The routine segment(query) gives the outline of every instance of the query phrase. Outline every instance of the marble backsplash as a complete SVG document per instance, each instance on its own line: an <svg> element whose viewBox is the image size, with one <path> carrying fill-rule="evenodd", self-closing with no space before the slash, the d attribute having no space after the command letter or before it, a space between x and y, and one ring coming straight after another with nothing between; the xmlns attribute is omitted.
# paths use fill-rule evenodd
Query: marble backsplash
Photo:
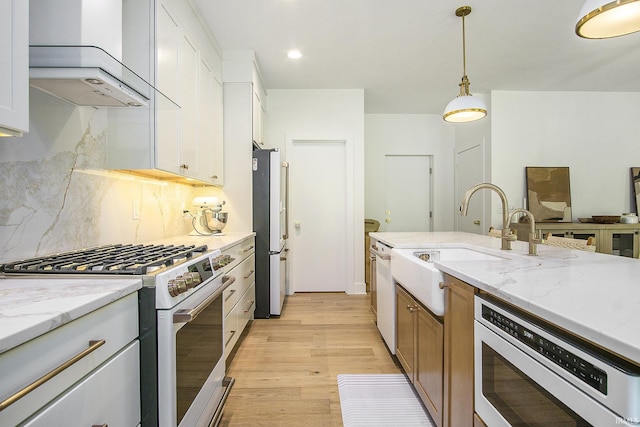
<svg viewBox="0 0 640 427"><path fill-rule="evenodd" d="M182 206L189 206L197 190L190 186L140 179L133 176L106 171L107 115L105 110L88 107L75 107L32 89L30 99L30 131L24 137L0 139L0 235L0 262L112 243L140 243L189 233L192 229L190 219L181 213ZM134 210L139 211L139 219L134 219Z"/></svg>

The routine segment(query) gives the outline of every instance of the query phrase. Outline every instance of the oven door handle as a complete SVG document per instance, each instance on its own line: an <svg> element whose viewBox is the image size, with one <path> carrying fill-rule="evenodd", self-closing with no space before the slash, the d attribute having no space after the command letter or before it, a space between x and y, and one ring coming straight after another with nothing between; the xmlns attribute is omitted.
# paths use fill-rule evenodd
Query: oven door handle
<svg viewBox="0 0 640 427"><path fill-rule="evenodd" d="M204 300L193 309L185 309L176 311L173 315L173 323L187 323L192 321L216 299L221 295L224 290L236 280L234 276L224 276L222 284L216 291Z"/></svg>

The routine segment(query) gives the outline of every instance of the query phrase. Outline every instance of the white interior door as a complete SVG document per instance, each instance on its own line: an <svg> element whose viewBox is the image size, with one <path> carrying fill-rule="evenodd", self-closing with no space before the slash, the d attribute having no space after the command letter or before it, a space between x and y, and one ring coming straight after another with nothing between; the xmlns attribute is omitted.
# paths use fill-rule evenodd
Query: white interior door
<svg viewBox="0 0 640 427"><path fill-rule="evenodd" d="M483 166L484 162L481 145L477 145L463 151L456 153L456 206L460 205L467 190L471 187L484 181ZM484 190L479 190L473 197L469 204L467 216L456 215L457 231L484 234L488 233L490 224L486 223L484 216L484 195L482 194Z"/></svg>
<svg viewBox="0 0 640 427"><path fill-rule="evenodd" d="M432 196L431 169L431 156L423 155L385 155L385 231L432 231L431 200Z"/></svg>
<svg viewBox="0 0 640 427"><path fill-rule="evenodd" d="M291 288L295 292L347 291L347 196L346 145L345 141L327 141L293 140L292 153L287 155L290 160L290 203L292 227L290 229Z"/></svg>

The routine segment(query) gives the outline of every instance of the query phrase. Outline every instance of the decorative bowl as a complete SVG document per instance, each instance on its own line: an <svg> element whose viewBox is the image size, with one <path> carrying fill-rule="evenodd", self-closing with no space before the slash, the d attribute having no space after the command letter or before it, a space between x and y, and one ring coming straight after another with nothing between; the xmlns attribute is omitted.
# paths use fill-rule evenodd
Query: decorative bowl
<svg viewBox="0 0 640 427"><path fill-rule="evenodd" d="M620 215L602 215L598 216L592 216L593 220L597 222L598 223L607 224L611 224L619 222L620 218Z"/></svg>

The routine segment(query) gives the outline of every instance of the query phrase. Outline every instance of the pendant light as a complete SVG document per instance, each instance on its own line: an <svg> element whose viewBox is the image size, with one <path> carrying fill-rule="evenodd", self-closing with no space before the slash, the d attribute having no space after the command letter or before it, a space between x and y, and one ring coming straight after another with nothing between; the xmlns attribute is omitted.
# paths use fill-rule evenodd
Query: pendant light
<svg viewBox="0 0 640 427"><path fill-rule="evenodd" d="M468 122L478 120L484 118L487 113L486 106L482 100L470 94L469 89L469 81L466 72L466 54L465 31L465 16L469 15L472 10L470 6L462 6L455 10L455 16L462 17L463 47L463 75L461 83L459 84L460 90L459 95L447 104L443 115L443 119L448 122L457 123Z"/></svg>
<svg viewBox="0 0 640 427"><path fill-rule="evenodd" d="M596 39L610 38L624 35L640 31L640 0L587 0L584 5L580 13L575 29L576 34L583 38Z"/></svg>

